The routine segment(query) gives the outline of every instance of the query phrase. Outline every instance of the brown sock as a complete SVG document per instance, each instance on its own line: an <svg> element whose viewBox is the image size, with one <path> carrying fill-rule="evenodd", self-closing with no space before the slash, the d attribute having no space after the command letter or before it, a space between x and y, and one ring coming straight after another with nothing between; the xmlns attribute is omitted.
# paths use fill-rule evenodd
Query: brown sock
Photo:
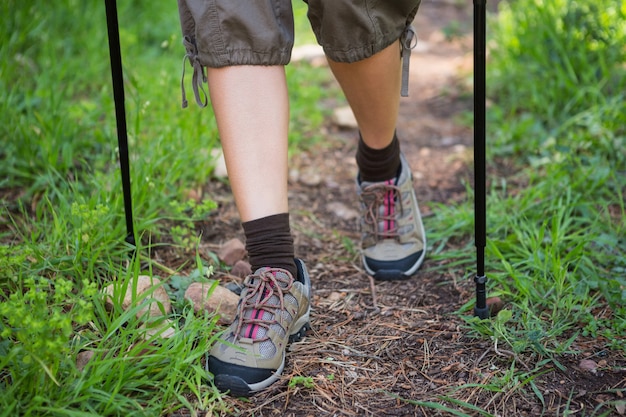
<svg viewBox="0 0 626 417"><path fill-rule="evenodd" d="M394 137L388 146L379 150L368 147L360 136L356 156L356 160L359 171L359 177L360 181L375 182L379 182L391 179L397 176L400 166L400 149L399 140L394 132Z"/></svg>
<svg viewBox="0 0 626 417"><path fill-rule="evenodd" d="M287 269L295 279L297 271L294 259L294 249L293 238L290 231L289 218L289 213L282 213L242 223L246 240L246 247L251 267L253 272L262 267L269 267Z"/></svg>

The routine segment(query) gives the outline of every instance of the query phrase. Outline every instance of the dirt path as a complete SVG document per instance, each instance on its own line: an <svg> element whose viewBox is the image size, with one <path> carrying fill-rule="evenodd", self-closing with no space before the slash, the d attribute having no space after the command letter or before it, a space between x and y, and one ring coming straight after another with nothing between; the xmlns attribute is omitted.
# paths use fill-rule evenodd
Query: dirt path
<svg viewBox="0 0 626 417"><path fill-rule="evenodd" d="M290 186L290 202L297 254L305 258L313 280L314 292L312 324L314 329L309 337L292 347L283 380L248 403L232 400L232 406L246 415L346 415L419 415L418 408L395 398L434 399L438 388L449 383L450 369L459 374L457 380L471 381L469 369L487 346L472 348L459 330L460 320L453 315L471 294L451 283L451 277L429 271L434 264L426 260L420 274L409 281L393 283L374 283L361 271L355 249L346 244L346 237L357 243L354 179L356 168L354 161L356 131L337 130L330 126L329 132L330 149L298 155L292 162L292 182ZM402 100L398 130L403 149L413 168L420 201L453 202L465 197L461 178L469 178L466 153L472 141L471 130L454 122L456 116L471 109L471 96L459 97L458 72L471 70L471 37L447 42L440 28L466 18L467 14L449 4L426 2L415 23L420 42L412 55L409 98ZM237 225L236 211L226 196L219 217L223 226ZM298 376L312 377L314 387L299 386L287 388L289 381ZM313 171L321 175L320 181L308 185L296 179L310 177ZM424 213L427 217L429 210L425 204Z"/></svg>
<svg viewBox="0 0 626 417"><path fill-rule="evenodd" d="M355 214L356 203L354 189L356 131L342 131L329 127L328 149L305 153L293 158L290 200L297 255L305 259L313 280L314 291L312 321L313 331L304 341L291 347L283 378L269 389L246 402L228 397L226 404L235 414L261 416L422 416L447 415L414 403L418 401L440 401L440 396L447 395L503 416L540 415L543 407L536 396L525 394L524 390L499 393L477 388L471 384L486 384L492 377L501 376L512 364L511 352L494 350L490 341L468 337L458 312L473 296L473 282L459 280L468 272L445 268L428 258L417 276L405 282L373 282L361 271L356 251L349 241L358 242ZM409 98L402 101L398 129L404 151L413 167L418 195L428 226L429 202L453 204L466 198L463 181L472 181L471 161L472 129L459 123L459 117L472 110L472 96L467 84L472 65L471 6L452 1L424 1L415 24L420 41L412 56ZM216 246L233 237L242 237L236 210L227 189L210 190L220 203L220 208L204 231L204 237ZM585 377L573 370L568 373L552 372L553 378L546 381L545 399L554 405L561 402L558 380L585 382ZM463 36L447 41L444 31L453 29ZM290 387L299 377L312 378L306 382ZM318 181L306 181L314 172L319 176ZM517 366L527 366L522 360Z"/></svg>

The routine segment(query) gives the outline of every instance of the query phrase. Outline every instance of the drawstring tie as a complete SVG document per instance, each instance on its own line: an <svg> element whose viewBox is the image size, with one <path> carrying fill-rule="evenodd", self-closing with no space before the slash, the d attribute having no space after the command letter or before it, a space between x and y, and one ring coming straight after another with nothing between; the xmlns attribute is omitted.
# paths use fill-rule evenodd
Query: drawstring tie
<svg viewBox="0 0 626 417"><path fill-rule="evenodd" d="M402 76L401 97L408 97L408 89L409 67L411 50L417 45L417 38L415 34L414 28L410 25L408 25L402 34L401 39L401 46L402 68Z"/></svg>
<svg viewBox="0 0 626 417"><path fill-rule="evenodd" d="M206 107L208 103L208 98L203 85L207 80L204 70L198 59L197 48L194 41L188 36L183 37L183 44L186 50L186 53L183 59L183 66L181 82L182 100L182 107L185 108L188 106L184 84L186 62L188 59L193 69L192 82L193 91L197 104L202 107ZM201 90L204 96L204 100L201 99L200 94Z"/></svg>

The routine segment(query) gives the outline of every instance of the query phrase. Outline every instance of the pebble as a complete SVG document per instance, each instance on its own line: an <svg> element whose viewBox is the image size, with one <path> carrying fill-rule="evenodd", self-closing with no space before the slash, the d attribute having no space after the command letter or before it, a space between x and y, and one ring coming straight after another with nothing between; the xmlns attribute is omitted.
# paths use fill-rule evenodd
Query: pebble
<svg viewBox="0 0 626 417"><path fill-rule="evenodd" d="M220 315L219 323L226 325L232 323L236 314L237 306L239 300L239 296L230 290L222 286L215 286L211 294L207 294L214 284L208 283L196 283L191 284L186 291L184 297L193 303L194 309L197 312L203 310Z"/></svg>
<svg viewBox="0 0 626 417"><path fill-rule="evenodd" d="M242 260L238 260L233 266L230 272L231 274L232 275L240 278L244 278L252 273L251 266L248 262Z"/></svg>
<svg viewBox="0 0 626 417"><path fill-rule="evenodd" d="M343 220L353 220L359 218L359 213L356 209L351 208L340 202L331 202L326 205L326 209L334 214L339 218Z"/></svg>
<svg viewBox="0 0 626 417"><path fill-rule="evenodd" d="M588 359L584 359L579 362L579 368L585 371L587 371L595 374L597 371L598 365L595 361Z"/></svg>
<svg viewBox="0 0 626 417"><path fill-rule="evenodd" d="M122 309L126 310L138 300L142 303L146 297L153 300L136 313L137 318L144 316L147 312L150 317L155 317L170 313L172 309L169 296L165 290L161 285L161 281L157 278L144 275L139 275L136 279L132 279L127 282L127 287L123 289ZM106 305L111 308L114 304L114 299L116 284L111 284L104 288L106 296ZM149 290L152 291L148 296L141 296Z"/></svg>
<svg viewBox="0 0 626 417"><path fill-rule="evenodd" d="M345 106L334 109L332 117L332 122L337 126L344 129L357 129L358 125L356 119L352 110L349 106Z"/></svg>
<svg viewBox="0 0 626 417"><path fill-rule="evenodd" d="M239 261L243 259L246 253L245 246L243 242L237 238L233 238L228 241L222 245L218 252L218 258L228 266L233 266Z"/></svg>
<svg viewBox="0 0 626 417"><path fill-rule="evenodd" d="M219 149L215 149L212 155L215 159L214 162L214 166L213 175L218 178L227 178L228 176L225 160L223 153Z"/></svg>

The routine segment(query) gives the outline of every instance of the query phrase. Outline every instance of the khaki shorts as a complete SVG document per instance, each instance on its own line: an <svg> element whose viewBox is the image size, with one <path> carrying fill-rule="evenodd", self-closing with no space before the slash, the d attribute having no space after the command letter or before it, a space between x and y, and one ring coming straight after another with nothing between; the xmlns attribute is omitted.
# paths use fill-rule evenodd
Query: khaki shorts
<svg viewBox="0 0 626 417"><path fill-rule="evenodd" d="M184 42L189 58L206 67L222 67L236 65L284 65L289 62L294 41L294 26L291 0L178 0ZM308 17L318 41L330 59L340 62L355 62L369 57L398 40L415 17L421 0L304 0L309 4Z"/></svg>

